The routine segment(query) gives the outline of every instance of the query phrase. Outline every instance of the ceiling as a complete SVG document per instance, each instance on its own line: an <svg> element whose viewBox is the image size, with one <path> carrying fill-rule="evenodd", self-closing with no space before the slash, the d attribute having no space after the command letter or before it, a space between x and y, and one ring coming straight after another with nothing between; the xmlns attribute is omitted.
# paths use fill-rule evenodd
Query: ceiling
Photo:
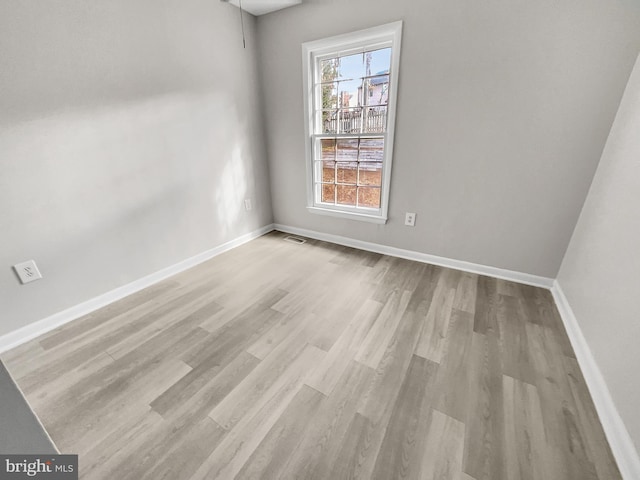
<svg viewBox="0 0 640 480"><path fill-rule="evenodd" d="M257 16L262 15L302 3L302 0L242 0L242 6L243 10ZM232 5L239 6L239 0L228 0Z"/></svg>

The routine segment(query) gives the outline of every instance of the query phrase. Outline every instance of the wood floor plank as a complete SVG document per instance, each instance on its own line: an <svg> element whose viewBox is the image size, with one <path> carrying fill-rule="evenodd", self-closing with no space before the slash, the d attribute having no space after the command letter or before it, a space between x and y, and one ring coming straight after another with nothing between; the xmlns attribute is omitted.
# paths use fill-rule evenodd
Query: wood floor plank
<svg viewBox="0 0 640 480"><path fill-rule="evenodd" d="M381 422L386 416L390 414L412 358L421 325L419 321L420 312L405 312L404 317L400 323L400 327L396 332L385 353L366 393L360 400L360 405L358 412L377 423Z"/></svg>
<svg viewBox="0 0 640 480"><path fill-rule="evenodd" d="M153 285L138 292L128 296L117 302L112 303L97 311L88 314L70 323L43 335L37 341L46 351L62 344L75 341L80 336L108 322L120 319L125 316L129 319L139 312L148 311L166 303L167 297L177 290L178 282L169 281Z"/></svg>
<svg viewBox="0 0 640 480"><path fill-rule="evenodd" d="M427 434L427 440L421 466L420 476L421 480L457 480L461 477L465 436L465 428L464 424L436 410L433 410Z"/></svg>
<svg viewBox="0 0 640 480"><path fill-rule="evenodd" d="M502 279L496 279L496 292L500 295L510 296L514 298L520 298L522 291L519 284L514 282Z"/></svg>
<svg viewBox="0 0 640 480"><path fill-rule="evenodd" d="M410 299L412 295L412 291L392 291L389 296L374 324L363 341L360 349L355 357L356 361L375 369L377 368L405 312Z"/></svg>
<svg viewBox="0 0 640 480"><path fill-rule="evenodd" d="M332 347L313 374L307 381L307 385L329 396L333 391L342 376L360 349L364 340L382 309L382 304L368 298L335 344Z"/></svg>
<svg viewBox="0 0 640 480"><path fill-rule="evenodd" d="M188 478L193 475L203 461L210 456L223 438L225 433L223 429L208 417L205 417L184 430L184 434L177 438L175 434L164 437L159 437L159 441L152 453L145 456L143 462L138 463L137 468L129 468L127 473L118 478L136 480L173 480L183 478Z"/></svg>
<svg viewBox="0 0 640 480"><path fill-rule="evenodd" d="M503 379L505 444L505 478L515 478L525 480L532 480L548 478L554 478L547 465L548 459L550 454L544 431L542 414L539 397L536 387L521 381L505 375Z"/></svg>
<svg viewBox="0 0 640 480"><path fill-rule="evenodd" d="M239 319L245 319L262 311L273 310L271 307L289 293L279 288L270 285L265 287L253 288L251 294L244 291L231 301L218 297L214 297L214 301L223 307L221 310L205 319L200 323L200 327L212 333L216 333L228 324Z"/></svg>
<svg viewBox="0 0 640 480"><path fill-rule="evenodd" d="M491 331L495 334L498 329L496 317L497 297L497 279L485 276L479 276L477 284L476 304L474 318L474 331L481 334L486 334Z"/></svg>
<svg viewBox="0 0 640 480"><path fill-rule="evenodd" d="M185 362L192 367L191 371L153 400L151 405L155 410L163 415L169 411L173 406L178 405L186 401L202 389L205 385L218 376L220 372L234 360L243 351L245 344L249 342L246 336L234 332L227 335L221 335L214 339L208 339L207 345L215 345L209 355L196 361ZM273 317L260 317L264 320L268 321Z"/></svg>
<svg viewBox="0 0 640 480"><path fill-rule="evenodd" d="M377 447L375 439L379 427L366 417L356 412L349 424L338 455L333 463L329 473L325 478L348 479L367 479L371 477L368 474L369 466L375 459L377 451Z"/></svg>
<svg viewBox="0 0 640 480"><path fill-rule="evenodd" d="M374 470L378 452L381 447L400 389L412 359L417 342L419 332L422 325L420 320L422 311L418 311L405 313L377 369L367 392L362 398L358 413L367 419L366 428L356 433L360 435L357 450L360 457L356 465L358 478L370 478Z"/></svg>
<svg viewBox="0 0 640 480"><path fill-rule="evenodd" d="M203 337L203 341L196 347L188 350L181 358L188 364L195 368L207 362L217 365L223 365L236 355L250 346L273 326L283 319L283 314L270 308L268 301L264 303L258 302L246 308L242 312L226 322L224 326L216 330L209 335Z"/></svg>
<svg viewBox="0 0 640 480"><path fill-rule="evenodd" d="M200 378L206 380L199 383L200 389L191 389L188 396L176 394L172 387L150 403L152 409L166 419L185 418L189 419L198 418L205 415L218 404L259 364L259 360L246 352L242 352L223 368L214 370L211 375L201 375ZM170 391L174 393L172 397L166 395Z"/></svg>
<svg viewBox="0 0 640 480"><path fill-rule="evenodd" d="M433 400L436 394L435 386L439 365L421 357L414 355L402 385L381 447L377 457L375 467L371 478L383 480L391 478L400 479L414 479L419 478L421 462ZM351 451L345 447L345 452Z"/></svg>
<svg viewBox="0 0 640 480"><path fill-rule="evenodd" d="M248 414L264 396L272 396L289 382L291 382L292 375L291 368L298 364L299 356L305 352L307 345L304 341L294 334L288 341L284 342L268 356L264 359L219 403L210 411L209 416L224 428L228 430L232 429L241 418ZM311 371L300 370L293 377L297 380L303 375L305 379L314 372L312 367ZM302 328L299 333L304 333Z"/></svg>
<svg viewBox="0 0 640 480"><path fill-rule="evenodd" d="M469 401L467 405L467 415L465 423L466 431L464 453L464 471L479 480L509 480L504 475L504 431L502 370L498 339L493 335L484 335L473 332L470 360L470 370Z"/></svg>
<svg viewBox="0 0 640 480"><path fill-rule="evenodd" d="M622 480L558 312L549 290L308 239L301 245L285 241L286 234L273 232L68 324L1 355L53 439L64 453L79 453L81 480L166 478L172 480L252 478L322 480L348 478L498 480L540 479L561 480Z"/></svg>
<svg viewBox="0 0 640 480"><path fill-rule="evenodd" d="M172 328L153 338L137 351L106 365L91 376L71 384L57 396L37 411L42 420L59 426L64 429L64 425L81 423L73 420L81 411L89 414L98 410L116 398L125 398L130 391L138 387L140 381L144 380L149 372L156 371L163 362L169 362L173 361L178 368L184 369L182 362L175 358L172 354L183 349L203 334L197 329L187 331L179 335L175 335ZM163 350L157 349L157 345L163 345Z"/></svg>
<svg viewBox="0 0 640 480"><path fill-rule="evenodd" d="M257 339L254 343L247 348L247 352L261 360L265 358L288 338L307 327L309 320L308 315L286 315L264 334Z"/></svg>
<svg viewBox="0 0 640 480"><path fill-rule="evenodd" d="M356 263L351 265L336 279L331 282L331 286L320 298L320 303L316 304L311 311L317 316L315 336L309 342L328 352L347 328L351 319L355 316L362 305L371 296L371 291L363 281L363 273L371 270ZM339 296L345 300L338 303L333 300Z"/></svg>
<svg viewBox="0 0 640 480"><path fill-rule="evenodd" d="M351 361L331 395L322 401L315 415L309 419L309 424L300 440L297 448L293 450L287 462L275 478L325 479L331 470L342 452L342 445L346 436L350 423L356 414L357 407L361 398L369 387L374 374L373 370L355 361Z"/></svg>
<svg viewBox="0 0 640 480"><path fill-rule="evenodd" d="M146 370L134 387L117 395L107 401L107 396L100 396L97 401L87 402L82 409L77 409L67 415L59 416L54 419L47 418L47 423L51 432L60 448L65 449L75 443L79 444L76 448L79 455L85 453L87 449L99 442L104 433L116 428L119 424L126 420L128 414L134 417L141 411L148 411L150 401L189 372L191 368L185 364L174 359L169 359L158 364L157 368ZM77 426L74 430L67 426L71 417Z"/></svg>
<svg viewBox="0 0 640 480"><path fill-rule="evenodd" d="M426 265L424 270L422 272L407 308L407 311L414 312L421 308L425 311L425 315L428 310L429 305L431 305L438 282L444 268L433 265Z"/></svg>
<svg viewBox="0 0 640 480"><path fill-rule="evenodd" d="M138 460L151 447L149 438L157 438L157 432L162 431L165 426L161 417L155 412L147 410L138 417L122 424L116 429L107 434L84 454L79 462L79 478L95 479L108 478L113 475L113 478L121 478L115 474L120 469L126 471L136 466L138 462L133 460L135 456Z"/></svg>
<svg viewBox="0 0 640 480"><path fill-rule="evenodd" d="M530 355L526 326L526 321L522 314L523 305L519 299L509 296L498 294L496 317L501 335L500 342L503 370L504 374L531 384L535 383L535 373Z"/></svg>
<svg viewBox="0 0 640 480"><path fill-rule="evenodd" d="M424 274L428 267L423 264L399 258L392 258L377 288L373 293L372 298L377 301L385 303L388 296L394 289L403 290L414 291L419 284Z"/></svg>
<svg viewBox="0 0 640 480"><path fill-rule="evenodd" d="M569 400L571 396L571 389L568 374L563 366L561 347L557 342L553 331L542 325L534 323L527 323L526 327L532 360L536 374L536 384L539 394L544 423L545 435L548 443L552 448L549 464L553 474L560 478L575 478L598 479L594 464L589 457L586 441L578 427L577 408L574 402ZM560 363L554 360L561 359Z"/></svg>
<svg viewBox="0 0 640 480"><path fill-rule="evenodd" d="M475 314L475 309L477 294L478 275L466 272L460 272L460 278L457 286L456 287L456 291L453 303L453 308L472 314Z"/></svg>
<svg viewBox="0 0 640 480"><path fill-rule="evenodd" d="M452 288L452 282L445 271L440 277L424 322L419 341L416 347L415 353L420 356L438 363L441 361L445 344L445 339L449 325L456 292L455 288Z"/></svg>
<svg viewBox="0 0 640 480"><path fill-rule="evenodd" d="M240 471L251 455L262 441L279 418L300 389L308 372L321 360L325 352L313 346L307 346L302 353L281 376L281 380L276 383L262 396L260 400L249 409L239 422L234 425L216 449L200 466L191 478L195 479L223 479L234 478ZM214 416L226 413L214 412Z"/></svg>
<svg viewBox="0 0 640 480"><path fill-rule="evenodd" d="M576 359L569 357L565 357L565 364L567 369L569 384L576 407L578 427L580 434L585 440L588 451L589 460L593 463L599 479L621 480L621 474L614 460L605 436L598 416L583 376Z"/></svg>
<svg viewBox="0 0 640 480"><path fill-rule="evenodd" d="M114 362L114 359L105 352L96 355L92 358L76 367L69 370L64 374L54 379L38 384L34 384L23 390L24 394L29 396L30 401L33 408L45 409L47 404L54 402L68 391L70 387L88 378L92 378L98 372L108 365Z"/></svg>
<svg viewBox="0 0 640 480"><path fill-rule="evenodd" d="M445 342L444 353L439 367L434 405L439 411L461 422L466 422L468 399L470 384L470 371L473 331L473 314L465 311L454 309L451 316L451 320Z"/></svg>
<svg viewBox="0 0 640 480"><path fill-rule="evenodd" d="M152 308L145 309L143 314L138 317L139 312L127 323L123 317L119 317L118 321L114 326L113 322L108 322L81 335L72 341L47 350L41 355L30 360L37 369L27 375L19 377L22 386L26 389L31 388L35 384L41 384L43 378L55 378L67 372L69 364L77 365L91 359L96 351L103 351L119 342L124 341L140 329L167 317L175 319L174 312L179 312L184 308L203 301L203 296L207 291L207 286L199 286L194 289L183 289L178 293L173 294L164 302L154 302ZM59 354L64 351L64 355Z"/></svg>
<svg viewBox="0 0 640 480"><path fill-rule="evenodd" d="M253 453L235 478L237 480L263 478L280 478L279 473L287 461L292 451L296 448L309 424L308 419L312 417L317 409L325 398L323 394L307 386L302 386L301 388L263 440Z"/></svg>
<svg viewBox="0 0 640 480"><path fill-rule="evenodd" d="M220 305L214 301L208 301L207 297L203 297L200 301L191 303L185 306L176 312L172 312L172 316L166 316L138 330L113 346L106 349L106 353L114 359L118 359L135 350L152 336L156 333L163 331L167 327L176 323L176 318L181 318L191 322L200 322L211 317L222 309Z"/></svg>
<svg viewBox="0 0 640 480"><path fill-rule="evenodd" d="M566 356L575 358L574 352L560 316L554 302L551 292L548 290L527 286L520 285L519 287L523 292L522 299L525 309L524 315L532 323L544 326L552 331L555 339L561 347L563 354Z"/></svg>

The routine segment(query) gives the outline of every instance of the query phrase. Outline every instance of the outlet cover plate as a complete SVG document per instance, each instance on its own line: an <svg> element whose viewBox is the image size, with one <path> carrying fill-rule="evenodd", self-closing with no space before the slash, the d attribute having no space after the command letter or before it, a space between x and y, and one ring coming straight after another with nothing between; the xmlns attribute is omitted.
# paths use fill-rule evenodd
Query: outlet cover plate
<svg viewBox="0 0 640 480"><path fill-rule="evenodd" d="M408 226L415 226L416 217L416 213L407 212L405 216L405 225Z"/></svg>
<svg viewBox="0 0 640 480"><path fill-rule="evenodd" d="M14 265L13 267L20 280L22 284L26 284L42 278L42 276L34 260L31 260Z"/></svg>

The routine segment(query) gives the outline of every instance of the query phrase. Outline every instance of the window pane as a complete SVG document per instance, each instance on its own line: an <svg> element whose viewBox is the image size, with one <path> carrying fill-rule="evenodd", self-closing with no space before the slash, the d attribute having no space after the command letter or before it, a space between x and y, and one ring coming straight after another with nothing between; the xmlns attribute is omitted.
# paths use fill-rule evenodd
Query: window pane
<svg viewBox="0 0 640 480"><path fill-rule="evenodd" d="M315 161L314 164L314 181L317 182L330 183L334 183L335 175L335 162L331 161Z"/></svg>
<svg viewBox="0 0 640 480"><path fill-rule="evenodd" d="M338 76L338 58L330 58L332 59L320 60L320 80L323 82L336 80Z"/></svg>
<svg viewBox="0 0 640 480"><path fill-rule="evenodd" d="M328 160L332 161L335 160L336 150L336 139L321 139L318 141L321 152L315 152L320 154L320 160Z"/></svg>
<svg viewBox="0 0 640 480"><path fill-rule="evenodd" d="M348 184L356 185L357 181L357 162L350 162L348 163L338 163L337 166L337 174L336 172L337 183Z"/></svg>
<svg viewBox="0 0 640 480"><path fill-rule="evenodd" d="M365 80L365 87L367 91L367 95L365 95L366 105L388 105L389 81L389 75L377 76Z"/></svg>
<svg viewBox="0 0 640 480"><path fill-rule="evenodd" d="M330 110L338 108L338 83L329 83L327 84L322 84L317 86L316 94L321 96L320 108L324 110Z"/></svg>
<svg viewBox="0 0 640 480"><path fill-rule="evenodd" d="M359 94L362 83L362 79L355 79L357 80L340 81L337 87L338 93L338 103L340 108L347 108L359 106Z"/></svg>
<svg viewBox="0 0 640 480"><path fill-rule="evenodd" d="M356 138L354 139L341 139L337 140L337 161L356 161L358 157L358 139Z"/></svg>
<svg viewBox="0 0 640 480"><path fill-rule="evenodd" d="M334 183L335 179L335 170L336 162L330 161L325 161L323 162L317 162L322 164L322 175L321 173L322 182Z"/></svg>
<svg viewBox="0 0 640 480"><path fill-rule="evenodd" d="M384 138L373 138L369 139L365 138L360 140L359 161L364 162L382 162L384 154Z"/></svg>
<svg viewBox="0 0 640 480"><path fill-rule="evenodd" d="M359 107L354 108L344 109L340 111L340 118L339 133L361 133L362 129L362 109Z"/></svg>
<svg viewBox="0 0 640 480"><path fill-rule="evenodd" d="M322 111L322 133L337 133L338 125L338 111L333 110L331 111Z"/></svg>
<svg viewBox="0 0 640 480"><path fill-rule="evenodd" d="M381 73L388 73L390 70L391 60L391 56L392 48L385 48L378 50L367 52L368 57L367 61L369 66L369 71L374 75Z"/></svg>
<svg viewBox="0 0 640 480"><path fill-rule="evenodd" d="M387 115L387 107L372 107L365 109L365 124L364 133L383 133L386 131Z"/></svg>
<svg viewBox="0 0 640 480"><path fill-rule="evenodd" d="M342 205L346 205L355 206L356 204L357 188L358 187L354 186L336 185L337 193L337 203Z"/></svg>
<svg viewBox="0 0 640 480"><path fill-rule="evenodd" d="M335 185L331 184L321 184L321 202L330 203L335 204Z"/></svg>
<svg viewBox="0 0 640 480"><path fill-rule="evenodd" d="M364 162L366 163L360 163L358 167L358 185L366 185L381 186L382 170L382 163Z"/></svg>
<svg viewBox="0 0 640 480"><path fill-rule="evenodd" d="M339 63L339 75L341 79L357 79L365 76L366 66L366 55L362 53L340 57Z"/></svg>
<svg viewBox="0 0 640 480"><path fill-rule="evenodd" d="M372 187L358 187L358 206L365 207L376 208L380 208L380 195L381 189Z"/></svg>

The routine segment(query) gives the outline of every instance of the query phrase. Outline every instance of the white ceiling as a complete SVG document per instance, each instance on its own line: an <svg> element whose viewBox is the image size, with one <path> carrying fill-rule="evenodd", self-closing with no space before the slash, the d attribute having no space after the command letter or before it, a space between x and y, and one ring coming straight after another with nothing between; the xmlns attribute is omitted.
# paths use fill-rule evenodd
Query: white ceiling
<svg viewBox="0 0 640 480"><path fill-rule="evenodd" d="M262 15L302 3L302 0L242 0L242 9L256 16ZM231 0L228 2L239 7L239 0Z"/></svg>

